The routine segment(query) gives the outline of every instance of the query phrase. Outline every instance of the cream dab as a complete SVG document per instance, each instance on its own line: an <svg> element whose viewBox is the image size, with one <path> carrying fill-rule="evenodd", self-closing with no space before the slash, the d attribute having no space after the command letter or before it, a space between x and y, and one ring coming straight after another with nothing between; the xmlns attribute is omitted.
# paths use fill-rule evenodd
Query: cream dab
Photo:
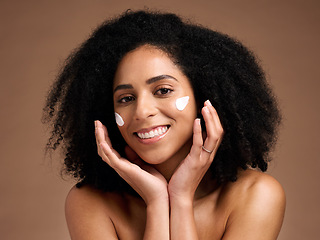
<svg viewBox="0 0 320 240"><path fill-rule="evenodd" d="M184 110L187 105L189 101L189 96L184 96L186 97L182 97L177 99L175 105L176 103L176 108L180 111Z"/></svg>
<svg viewBox="0 0 320 240"><path fill-rule="evenodd" d="M123 126L124 124L124 122L121 116L119 116L121 115L115 112L115 119L118 126Z"/></svg>

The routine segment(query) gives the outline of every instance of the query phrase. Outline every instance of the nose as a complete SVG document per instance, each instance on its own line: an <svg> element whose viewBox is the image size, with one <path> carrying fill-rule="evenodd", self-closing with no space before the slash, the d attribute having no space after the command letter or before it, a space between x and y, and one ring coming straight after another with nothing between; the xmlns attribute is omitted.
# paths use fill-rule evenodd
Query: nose
<svg viewBox="0 0 320 240"><path fill-rule="evenodd" d="M142 120L155 116L157 113L156 101L154 100L152 96L148 96L148 94L144 94L146 95L141 95L137 98L136 102L135 117L136 120Z"/></svg>

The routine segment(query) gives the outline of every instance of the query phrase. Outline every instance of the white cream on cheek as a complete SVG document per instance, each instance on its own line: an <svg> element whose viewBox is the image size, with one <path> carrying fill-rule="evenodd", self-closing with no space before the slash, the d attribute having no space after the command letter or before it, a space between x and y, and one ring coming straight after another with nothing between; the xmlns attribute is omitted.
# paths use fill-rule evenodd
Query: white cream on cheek
<svg viewBox="0 0 320 240"><path fill-rule="evenodd" d="M123 126L124 124L123 118L120 116L121 115L115 112L115 119L118 126Z"/></svg>
<svg viewBox="0 0 320 240"><path fill-rule="evenodd" d="M187 105L189 101L189 96L184 96L186 97L183 97L176 99L176 103L175 104L177 109L180 111L184 110Z"/></svg>

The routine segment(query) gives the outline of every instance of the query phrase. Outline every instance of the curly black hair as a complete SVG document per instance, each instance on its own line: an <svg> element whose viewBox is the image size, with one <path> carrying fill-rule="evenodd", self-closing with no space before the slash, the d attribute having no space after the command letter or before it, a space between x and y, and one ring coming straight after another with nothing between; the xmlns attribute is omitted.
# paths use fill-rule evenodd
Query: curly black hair
<svg viewBox="0 0 320 240"><path fill-rule="evenodd" d="M123 155L126 144L119 131L114 118L113 99L113 81L117 65L124 55L142 45L151 45L167 53L173 61L189 79L193 87L196 100L200 104L209 99L219 114L225 133L220 147L210 168L213 177L219 182L236 181L238 169L258 168L262 171L266 171L270 160L270 151L276 140L277 132L281 117L276 100L262 70L253 53L236 40L226 35L183 20L175 14L144 11L127 11L117 18L106 21L94 31L90 38L86 41L69 56L50 91L44 109L43 119L45 123L52 123L52 132L47 144L47 150L56 150L61 146L65 153L64 170L78 180L78 185L85 184L90 184L104 191L132 192L131 187L110 167L98 156L95 139L94 128L94 120L99 120L107 126L110 138L114 148Z"/></svg>

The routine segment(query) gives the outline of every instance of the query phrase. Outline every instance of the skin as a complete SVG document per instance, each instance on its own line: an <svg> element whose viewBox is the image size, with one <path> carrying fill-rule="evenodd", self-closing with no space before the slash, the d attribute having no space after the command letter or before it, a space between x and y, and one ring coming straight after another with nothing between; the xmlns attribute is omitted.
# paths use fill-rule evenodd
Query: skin
<svg viewBox="0 0 320 240"><path fill-rule="evenodd" d="M126 150L127 159L122 157L113 149L105 126L96 120L96 132L97 150L103 161L108 164L137 191L141 198L136 198L124 193L105 193L88 186L71 189L66 201L66 218L72 239L150 239L154 240L177 239L238 239L276 239L282 224L285 206L285 196L281 185L269 175L253 170L240 171L237 182L218 185L210 177L207 172L223 137L223 130L217 113L209 101L205 102L201 110L206 126L206 134L202 133L200 119L196 119L198 110L193 91L188 79L164 52L147 45L138 48L127 54L119 64L114 81L114 110L121 115L125 123L119 129L128 146ZM140 139L136 134L167 127L167 131L160 136L149 139ZM190 96L189 103L183 111L176 110L175 100L184 96ZM213 151L210 153L204 151L201 146Z"/></svg>

